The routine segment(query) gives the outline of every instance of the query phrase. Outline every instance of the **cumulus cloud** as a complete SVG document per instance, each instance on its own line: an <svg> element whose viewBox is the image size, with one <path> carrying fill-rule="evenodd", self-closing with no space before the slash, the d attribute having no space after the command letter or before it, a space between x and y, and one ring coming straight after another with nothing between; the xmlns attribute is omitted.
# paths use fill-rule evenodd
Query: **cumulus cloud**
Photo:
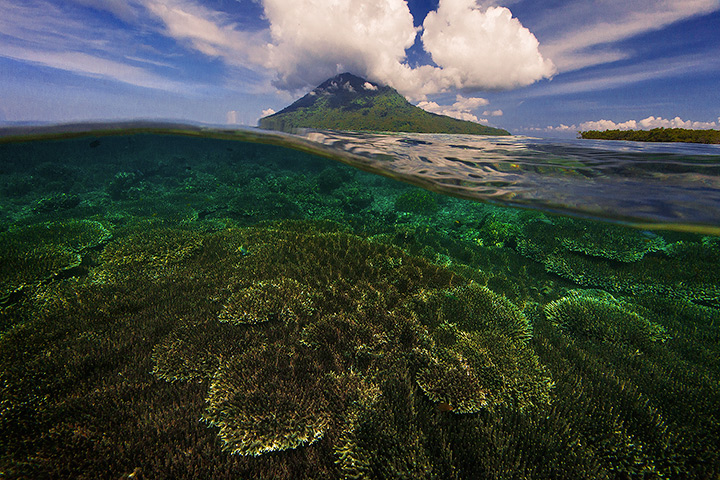
<svg viewBox="0 0 720 480"><path fill-rule="evenodd" d="M558 126L549 126L542 128L532 127L525 130L530 131L561 132L569 132L593 130L601 131L608 130L648 130L656 128L680 128L701 130L706 129L716 129L720 127L720 117L715 121L708 122L685 120L679 117L671 119L666 119L662 117L650 116L641 120L629 120L622 122L616 122L604 119L584 122L577 125L569 125L561 124Z"/></svg>
<svg viewBox="0 0 720 480"><path fill-rule="evenodd" d="M482 115L487 116L501 116L503 115L503 111L499 109L497 110L491 110L493 111L487 110L482 113Z"/></svg>
<svg viewBox="0 0 720 480"><path fill-rule="evenodd" d="M264 117L272 115L276 113L274 109L270 108L262 110L262 115L260 116Z"/></svg>
<svg viewBox="0 0 720 480"><path fill-rule="evenodd" d="M277 88L291 92L313 86L333 75L346 71L365 76L368 80L392 86L414 101L425 100L427 95L458 89L462 91L508 89L530 84L553 75L554 65L540 54L538 40L506 7L482 7L474 0L439 0L437 9L427 15L422 26L416 27L406 0L252 0L262 6L264 18L241 18L213 9L199 0L70 0L66 2L39 0L24 2L0 0L0 30L15 46L35 51L35 58L47 54L40 62L69 70L97 74L80 53L117 63L106 63L108 77L140 79L137 84L162 83L138 70L162 67L167 54L153 50L146 38L159 33L193 51L223 62L231 68L226 74L229 82L239 73L268 83L271 79ZM433 64L414 66L408 63L405 52L418 41L433 60ZM59 52L73 55L57 57L71 61L67 64L49 58ZM88 8L108 14L94 18L86 15ZM134 28L113 28L117 18ZM114 16L113 24L107 21L108 15Z"/></svg>
<svg viewBox="0 0 720 480"><path fill-rule="evenodd" d="M488 100L480 97L465 97L457 94L455 103L451 105L439 105L438 103L430 101L420 101L417 106L429 112L448 116L462 120L477 122L482 123L487 123L487 119L480 119L475 115L470 112L480 106L484 106L489 104ZM482 114L487 116L487 113ZM503 113L498 110L501 114Z"/></svg>
<svg viewBox="0 0 720 480"><path fill-rule="evenodd" d="M504 89L525 86L543 78L551 77L555 72L554 63L540 55L537 38L514 17L509 9L502 7L489 7L484 11L476 5L474 0L441 0L438 9L428 14L423 24L422 41L425 49L440 68L440 76L454 88Z"/></svg>
<svg viewBox="0 0 720 480"><path fill-rule="evenodd" d="M718 122L720 122L720 117L717 121L708 122L684 120L679 117L671 119L667 119L660 117L650 116L639 121L633 120L618 123L608 120L602 120L585 122L580 124L580 130L649 130L655 128L674 128L697 129L713 129L718 128Z"/></svg>
<svg viewBox="0 0 720 480"><path fill-rule="evenodd" d="M164 23L166 34L207 55L220 57L236 65L245 64L272 74L276 88L292 91L313 86L331 76L346 71L366 76L369 80L393 86L411 99L424 100L426 95L452 90L507 89L524 86L553 75L555 71L552 62L540 55L538 39L503 7L480 8L473 0L440 0L438 9L429 13L421 27L415 27L407 2L403 0L336 0L329 2L314 0L261 0L268 26L267 30L251 33L244 32L226 18L191 0L142 0L149 11ZM406 50L413 46L420 31L422 44L436 64L411 67L406 61Z"/></svg>
<svg viewBox="0 0 720 480"><path fill-rule="evenodd" d="M276 86L286 89L305 88L338 73L349 71L368 76L372 80L387 80L388 76L400 70L405 56L405 50L413 45L417 32L413 24L413 19L405 0L341 0L330 2L322 2L314 0L263 0L266 17L270 23L272 42L269 46L268 67L277 73Z"/></svg>
<svg viewBox="0 0 720 480"><path fill-rule="evenodd" d="M551 126L546 127L550 131L568 132L569 131L577 131L577 127L575 125L571 125L569 126L564 124L560 124L560 125L555 127Z"/></svg>
<svg viewBox="0 0 720 480"><path fill-rule="evenodd" d="M602 120L583 122L580 126L580 130L597 130L601 131L606 130L632 130L638 128L638 122L634 120L630 120L620 123L616 123L610 120L600 119Z"/></svg>

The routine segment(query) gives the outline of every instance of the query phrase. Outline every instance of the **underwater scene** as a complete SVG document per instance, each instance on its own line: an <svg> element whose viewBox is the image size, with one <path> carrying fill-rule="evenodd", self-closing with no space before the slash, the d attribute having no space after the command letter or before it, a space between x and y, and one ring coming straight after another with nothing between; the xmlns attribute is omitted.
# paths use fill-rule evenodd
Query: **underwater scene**
<svg viewBox="0 0 720 480"><path fill-rule="evenodd" d="M103 128L90 126L4 131L0 137L0 478L373 479L719 479L720 465L720 147L571 141L563 144L538 139L416 134L377 135L308 131L301 136L192 128Z"/></svg>

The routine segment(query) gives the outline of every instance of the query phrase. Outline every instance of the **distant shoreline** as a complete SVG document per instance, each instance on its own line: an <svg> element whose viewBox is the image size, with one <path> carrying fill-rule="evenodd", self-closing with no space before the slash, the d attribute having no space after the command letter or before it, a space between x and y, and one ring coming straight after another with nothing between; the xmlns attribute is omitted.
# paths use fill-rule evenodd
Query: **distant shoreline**
<svg viewBox="0 0 720 480"><path fill-rule="evenodd" d="M594 130L578 132L580 139L620 140L648 142L680 142L689 143L720 144L720 130L697 130L677 128L656 128L649 130L610 130L600 131Z"/></svg>

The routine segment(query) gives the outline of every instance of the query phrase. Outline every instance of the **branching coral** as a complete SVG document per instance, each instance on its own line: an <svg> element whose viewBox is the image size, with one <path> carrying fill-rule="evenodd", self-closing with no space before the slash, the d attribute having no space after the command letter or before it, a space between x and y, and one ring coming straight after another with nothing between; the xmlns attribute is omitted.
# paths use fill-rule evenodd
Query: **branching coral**
<svg viewBox="0 0 720 480"><path fill-rule="evenodd" d="M17 228L0 234L0 300L19 288L36 283L62 271L80 265L84 252L107 241L112 235L100 222L87 220L73 220L64 222L51 222Z"/></svg>
<svg viewBox="0 0 720 480"><path fill-rule="evenodd" d="M555 325L571 335L592 338L596 340L631 344L639 347L643 347L667 340L668 336L665 328L644 318L633 310L633 306L618 300L608 293L600 290L573 290L567 296L546 305L545 310L547 316Z"/></svg>
<svg viewBox="0 0 720 480"><path fill-rule="evenodd" d="M298 282L290 278L271 282L267 281L254 283L250 286L238 290L232 294L221 312L219 317L221 321L254 324L272 320L288 321L299 316L311 316L314 309L313 302L313 295Z"/></svg>
<svg viewBox="0 0 720 480"><path fill-rule="evenodd" d="M652 233L622 227L569 219L548 220L536 220L527 224L523 235L518 241L518 249L522 254L543 264L547 271L561 276L582 286L600 288L614 292L637 294L647 293L672 296L720 306L720 271L714 267L720 259L720 252L709 242L676 242L668 245L661 237Z"/></svg>
<svg viewBox="0 0 720 480"><path fill-rule="evenodd" d="M259 455L270 452L291 449L316 442L324 435L331 422L331 412L326 392L333 390L324 385L328 380L320 366L313 363L311 356L305 354L299 349L283 345L270 347L263 345L238 355L223 363L215 373L207 400L208 406L204 419L213 425L218 426L226 449L233 453L244 455Z"/></svg>
<svg viewBox="0 0 720 480"><path fill-rule="evenodd" d="M156 269L157 275L183 275L183 268L190 268L216 286L217 318L184 323L154 350L155 374L168 380L211 379L205 419L219 428L225 447L233 453L252 456L310 445L329 435L337 440L361 425L359 404L369 407L378 385L387 385L388 368L403 358L412 358L413 370L417 369L417 381L431 401L451 403L456 413L474 413L490 403L503 403L523 408L547 398L549 380L527 343L531 328L521 311L505 298L426 261L408 255L394 247L369 242L345 233L314 231L310 222L273 224L213 234L196 243L194 233L167 232L160 238L171 239L175 254L139 253L139 258L151 258L159 266L178 266Z"/></svg>
<svg viewBox="0 0 720 480"><path fill-rule="evenodd" d="M409 305L417 314L421 320L433 327L432 335L438 347L426 355L426 365L418 374L418 383L430 400L446 404L456 413L474 413L494 404L509 403L521 409L534 404L548 402L551 382L547 374L527 342L531 335L531 328L527 319L518 308L504 297L496 294L485 287L472 283L466 286L427 293L414 297Z"/></svg>
<svg viewBox="0 0 720 480"><path fill-rule="evenodd" d="M592 257L596 257L621 262L634 262L640 260L648 253L662 250L666 244L662 237L653 233L640 231L635 229L602 223L562 217L553 217L552 220L543 218L528 222L524 227L523 233L518 240L518 246L521 252L536 259L545 255L560 251L577 252Z"/></svg>

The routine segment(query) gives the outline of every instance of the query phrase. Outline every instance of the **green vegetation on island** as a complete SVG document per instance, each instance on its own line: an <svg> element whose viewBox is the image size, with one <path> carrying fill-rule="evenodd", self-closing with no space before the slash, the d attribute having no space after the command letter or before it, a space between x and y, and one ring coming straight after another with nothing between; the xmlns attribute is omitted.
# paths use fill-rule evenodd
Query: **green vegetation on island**
<svg viewBox="0 0 720 480"><path fill-rule="evenodd" d="M486 135L510 135L508 131L428 112L411 104L394 89L388 86L380 86L348 73L344 73L328 80L303 97L279 112L260 119L258 127L269 130L288 131L299 128L309 128L338 130L465 134Z"/></svg>
<svg viewBox="0 0 720 480"><path fill-rule="evenodd" d="M657 128L649 130L610 130L600 131L592 130L579 132L579 138L586 139L615 140L637 141L650 142L678 142L693 143L720 144L720 130L697 130L677 128Z"/></svg>

